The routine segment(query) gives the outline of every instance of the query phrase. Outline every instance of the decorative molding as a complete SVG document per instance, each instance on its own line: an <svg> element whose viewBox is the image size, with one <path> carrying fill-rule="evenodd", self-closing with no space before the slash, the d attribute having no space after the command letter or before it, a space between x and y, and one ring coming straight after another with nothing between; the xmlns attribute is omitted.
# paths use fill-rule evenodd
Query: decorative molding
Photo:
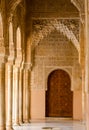
<svg viewBox="0 0 89 130"><path fill-rule="evenodd" d="M71 1L74 5L80 12L80 13L84 13L84 0L71 0Z"/></svg>
<svg viewBox="0 0 89 130"><path fill-rule="evenodd" d="M78 51L78 53L80 49L79 40L79 20L77 19L37 19L32 21L34 22L32 23L33 27L32 38L32 43L36 45L38 45L38 44L43 38L47 37L50 33L56 29L56 30L62 32L60 33L64 33L62 34L68 38L68 40L69 40L74 44Z"/></svg>
<svg viewBox="0 0 89 130"><path fill-rule="evenodd" d="M59 66L61 67L57 66L45 66L44 71L44 80L45 78L44 82L45 80L44 87L46 91L47 89L47 85L48 77L52 71L59 69L63 70L69 74L71 81L71 90L72 88L72 81L73 83L72 78L72 69L74 69L70 66Z"/></svg>
<svg viewBox="0 0 89 130"><path fill-rule="evenodd" d="M10 0L10 2L8 4L8 13L7 11L8 15L8 21L10 21L11 23L13 15L15 10L16 10L17 6L20 5L20 6L23 10L25 13L25 8L23 7L22 0Z"/></svg>
<svg viewBox="0 0 89 130"><path fill-rule="evenodd" d="M22 0L12 0L8 3L10 4L7 6L11 8L9 10L13 12L16 8L18 4L19 5L20 4Z"/></svg>

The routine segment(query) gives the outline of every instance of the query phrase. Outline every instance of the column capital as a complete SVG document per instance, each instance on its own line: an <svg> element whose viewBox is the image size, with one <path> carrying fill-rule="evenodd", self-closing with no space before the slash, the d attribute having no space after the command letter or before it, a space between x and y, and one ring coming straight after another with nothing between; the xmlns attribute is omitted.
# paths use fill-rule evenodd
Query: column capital
<svg viewBox="0 0 89 130"><path fill-rule="evenodd" d="M14 64L15 59L15 55L16 51L14 46L14 42L11 40L9 43L8 51L9 53L8 58L8 62L12 64Z"/></svg>
<svg viewBox="0 0 89 130"><path fill-rule="evenodd" d="M4 68L2 69L4 69L5 67L5 63L0 63L0 69Z"/></svg>
<svg viewBox="0 0 89 130"><path fill-rule="evenodd" d="M31 70L32 68L32 63L24 63L24 69Z"/></svg>
<svg viewBox="0 0 89 130"><path fill-rule="evenodd" d="M84 25L85 23L85 13L80 13L80 19L82 24Z"/></svg>
<svg viewBox="0 0 89 130"><path fill-rule="evenodd" d="M22 61L22 53L21 49L17 49L17 51L15 59L15 65L19 67L21 67Z"/></svg>
<svg viewBox="0 0 89 130"><path fill-rule="evenodd" d="M22 63L21 59L17 58L15 61L15 66L19 68L20 66L21 68L21 63Z"/></svg>

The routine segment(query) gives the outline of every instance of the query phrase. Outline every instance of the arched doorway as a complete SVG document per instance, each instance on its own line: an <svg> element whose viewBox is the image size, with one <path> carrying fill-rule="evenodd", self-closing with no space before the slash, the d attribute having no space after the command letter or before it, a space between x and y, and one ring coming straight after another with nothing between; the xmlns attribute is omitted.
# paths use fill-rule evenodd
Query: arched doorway
<svg viewBox="0 0 89 130"><path fill-rule="evenodd" d="M66 71L59 69L54 71L49 75L48 80L48 88L46 92L46 117L72 117L73 115L73 92L71 90L71 80L69 75Z"/></svg>

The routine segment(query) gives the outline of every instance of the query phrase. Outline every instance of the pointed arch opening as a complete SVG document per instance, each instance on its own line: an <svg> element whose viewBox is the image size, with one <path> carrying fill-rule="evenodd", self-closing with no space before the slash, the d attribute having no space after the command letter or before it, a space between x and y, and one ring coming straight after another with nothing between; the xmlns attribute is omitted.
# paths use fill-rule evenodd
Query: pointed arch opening
<svg viewBox="0 0 89 130"><path fill-rule="evenodd" d="M13 45L13 27L12 22L10 22L9 27L9 46Z"/></svg>
<svg viewBox="0 0 89 130"><path fill-rule="evenodd" d="M17 49L21 49L21 31L19 26L17 29L17 31L16 36L17 34L16 39L16 47Z"/></svg>
<svg viewBox="0 0 89 130"><path fill-rule="evenodd" d="M4 38L3 37L3 25L2 16L0 12L0 39Z"/></svg>

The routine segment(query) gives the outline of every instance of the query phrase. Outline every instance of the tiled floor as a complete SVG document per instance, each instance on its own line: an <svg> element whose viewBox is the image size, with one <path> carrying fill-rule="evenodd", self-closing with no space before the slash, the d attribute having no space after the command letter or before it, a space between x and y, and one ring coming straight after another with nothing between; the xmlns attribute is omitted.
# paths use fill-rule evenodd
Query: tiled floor
<svg viewBox="0 0 89 130"><path fill-rule="evenodd" d="M46 128L52 128L49 130L86 130L85 125L84 123L79 121L65 120L57 120L59 121L55 120L49 120L51 121L47 121L41 122L42 121L37 122L33 122L28 124L23 124L20 126L16 126L12 127L15 129L13 130L42 130L44 128L48 129Z"/></svg>

